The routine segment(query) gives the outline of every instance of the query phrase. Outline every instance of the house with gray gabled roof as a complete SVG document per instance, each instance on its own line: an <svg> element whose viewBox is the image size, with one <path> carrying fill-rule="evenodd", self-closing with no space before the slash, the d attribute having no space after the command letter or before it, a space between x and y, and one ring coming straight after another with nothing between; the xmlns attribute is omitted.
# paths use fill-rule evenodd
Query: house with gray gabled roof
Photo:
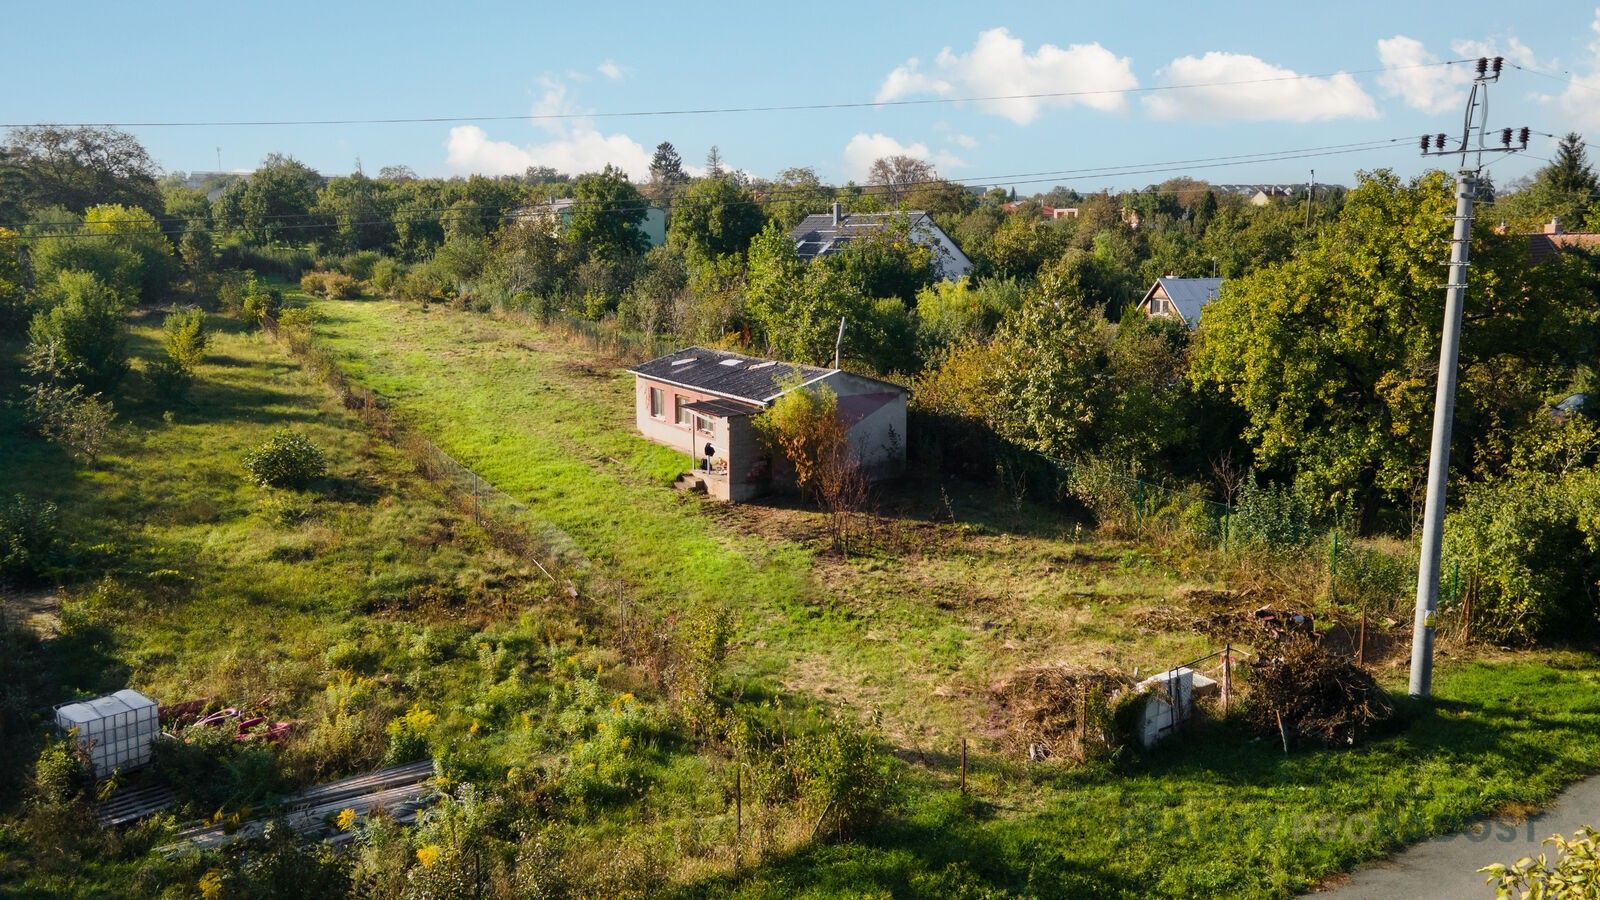
<svg viewBox="0 0 1600 900"><path fill-rule="evenodd" d="M952 280L969 274L972 268L971 260L925 211L913 211L882 213L845 213L839 203L833 203L829 213L809 215L791 231L797 256L803 263L841 250L853 239L880 232L901 218L909 222L912 239L934 250L934 262L940 277L945 280Z"/></svg>
<svg viewBox="0 0 1600 900"><path fill-rule="evenodd" d="M764 493L784 466L761 442L752 419L789 391L829 389L838 397L838 415L847 428L852 451L870 481L898 475L904 466L908 391L899 385L835 368L826 368L753 357L738 353L695 346L686 348L628 369L636 378L636 427L645 438L685 452L691 468L678 482L722 500L743 501Z"/></svg>
<svg viewBox="0 0 1600 900"><path fill-rule="evenodd" d="M1219 297L1223 278L1180 278L1168 276L1157 279L1138 304L1138 310L1152 317L1176 318L1192 330L1198 326L1202 308Z"/></svg>

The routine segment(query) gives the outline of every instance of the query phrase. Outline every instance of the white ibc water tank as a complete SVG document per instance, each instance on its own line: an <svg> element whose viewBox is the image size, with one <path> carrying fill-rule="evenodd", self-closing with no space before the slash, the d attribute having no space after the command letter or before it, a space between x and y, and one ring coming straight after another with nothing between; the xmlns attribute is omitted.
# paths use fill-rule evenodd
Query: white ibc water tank
<svg viewBox="0 0 1600 900"><path fill-rule="evenodd" d="M158 703L136 691L125 689L110 695L56 707L56 722L63 732L75 732L77 741L90 758L96 777L106 777L116 770L129 770L148 763L151 759L153 745L160 732Z"/></svg>

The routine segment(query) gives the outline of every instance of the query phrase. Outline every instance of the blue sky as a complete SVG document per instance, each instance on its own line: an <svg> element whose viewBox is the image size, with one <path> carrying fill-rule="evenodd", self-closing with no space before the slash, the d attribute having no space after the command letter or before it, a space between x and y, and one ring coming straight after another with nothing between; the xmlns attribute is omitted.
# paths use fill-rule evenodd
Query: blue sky
<svg viewBox="0 0 1600 900"><path fill-rule="evenodd" d="M497 116L986 96L1350 73L1342 77L1148 93L1096 94L1070 99L685 116L334 126L131 128L169 170L215 170L252 168L268 151L286 152L330 174L404 163L423 175L518 172L533 162L579 171L614 161L638 175L656 142L667 138L696 166L715 143L729 165L766 177L790 166L812 166L827 179L859 178L874 156L898 150L930 158L947 177L1041 189L1054 181L1085 189L1141 186L1184 171L1214 181L1301 181L1314 166L1320 182L1350 182L1356 169L1391 165L1407 175L1423 168L1410 135L1459 129L1463 71L1416 64L1495 52L1556 77L1511 70L1493 91L1492 124L1600 131L1600 11L1591 3L1386 2L1290 3L1102 2L831 4L410 3L136 4L29 4L8 9L0 54L12 76L0 99L0 123ZM1332 156L1124 175L1078 174L1032 180L1015 175L1354 143L1403 136L1393 148ZM1502 183L1543 163L1531 157L1497 161L1491 171ZM1551 140L1537 137L1533 153L1548 157Z"/></svg>

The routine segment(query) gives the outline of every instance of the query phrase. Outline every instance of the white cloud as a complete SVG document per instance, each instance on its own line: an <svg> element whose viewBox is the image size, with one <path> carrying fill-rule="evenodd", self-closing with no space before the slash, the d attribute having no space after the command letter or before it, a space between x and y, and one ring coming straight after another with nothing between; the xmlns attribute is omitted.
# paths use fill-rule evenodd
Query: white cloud
<svg viewBox="0 0 1600 900"><path fill-rule="evenodd" d="M1595 36L1587 47L1590 55L1588 74L1574 74L1572 82L1558 100L1560 108L1566 116L1570 127L1590 131L1600 129L1600 8L1597 9L1590 27Z"/></svg>
<svg viewBox="0 0 1600 900"><path fill-rule="evenodd" d="M956 133L950 139L959 146L968 149L974 148L978 145L978 141L971 136L963 133Z"/></svg>
<svg viewBox="0 0 1600 900"><path fill-rule="evenodd" d="M960 168L968 165L963 159L944 151L931 152L926 144L919 142L906 145L890 136L879 133L863 133L856 134L848 143L843 152L846 174L849 178L859 181L865 180L873 163L880 158L903 155L932 162L938 169Z"/></svg>
<svg viewBox="0 0 1600 900"><path fill-rule="evenodd" d="M1145 96L1144 105L1155 118L1232 119L1238 120L1306 122L1346 118L1373 118L1378 114L1374 102L1351 75L1340 73L1326 77L1303 77L1292 70L1268 63L1254 56L1213 51L1200 57L1186 56L1174 60L1158 74L1165 85L1204 84L1212 86L1181 89Z"/></svg>
<svg viewBox="0 0 1600 900"><path fill-rule="evenodd" d="M972 49L960 55L945 47L935 60L936 74L922 71L916 57L891 71L878 91L877 100L883 102L919 95L1006 96L1014 99L983 101L979 108L1024 126L1035 120L1044 108L1080 105L1105 112L1125 109L1126 99L1122 93L1081 93L1097 91L1124 91L1139 86L1128 57L1119 57L1097 43L1071 45L1065 49L1051 44L1041 44L1034 53L1028 53L1022 40L1003 27L980 32ZM1077 93L1073 96L1016 96L1018 95Z"/></svg>
<svg viewBox="0 0 1600 900"><path fill-rule="evenodd" d="M1441 65L1442 60L1421 42L1404 34L1377 41L1378 57L1386 70L1377 79L1386 95L1398 97L1409 107L1430 114L1460 112L1475 72L1473 62ZM1525 43L1512 35L1503 39L1462 39L1451 43L1451 51L1456 58L1503 57L1511 63L1539 68L1545 66Z"/></svg>
<svg viewBox="0 0 1600 900"><path fill-rule="evenodd" d="M1376 79L1387 95L1399 97L1410 107L1431 114L1443 113L1460 106L1464 86L1471 82L1472 72L1465 66L1439 66L1440 60L1419 41L1403 35L1377 41L1378 56L1385 69Z"/></svg>
<svg viewBox="0 0 1600 900"><path fill-rule="evenodd" d="M875 102L886 102L920 94L948 95L954 88L949 82L920 71L920 61L913 56L907 63L892 70L878 90Z"/></svg>
<svg viewBox="0 0 1600 900"><path fill-rule="evenodd" d="M564 173L575 174L599 170L608 163L620 167L635 181L647 179L651 153L625 134L604 135L589 125L577 125L566 129L564 134L546 142L522 146L509 141L491 140L482 128L470 125L453 127L446 141L447 165L455 172L493 175L520 174L530 166L550 166Z"/></svg>
<svg viewBox="0 0 1600 900"><path fill-rule="evenodd" d="M451 129L445 143L447 154L446 164L453 172L495 175L520 174L529 166L549 166L568 174L596 171L609 164L621 167L634 181L647 179L651 152L625 134L604 134L569 100L565 83L547 76L538 79L542 92L533 105L533 115L569 117L537 120L533 124L550 135L547 140L527 145L492 138L479 126L458 126Z"/></svg>
<svg viewBox="0 0 1600 900"><path fill-rule="evenodd" d="M615 81L621 80L625 77L625 73L624 69L612 60L608 59L597 66L597 71L608 79Z"/></svg>

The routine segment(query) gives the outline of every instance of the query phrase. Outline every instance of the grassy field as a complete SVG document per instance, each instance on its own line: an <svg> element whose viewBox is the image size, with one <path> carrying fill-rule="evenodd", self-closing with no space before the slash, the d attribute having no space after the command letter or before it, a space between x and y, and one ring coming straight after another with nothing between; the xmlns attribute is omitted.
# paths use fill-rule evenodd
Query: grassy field
<svg viewBox="0 0 1600 900"><path fill-rule="evenodd" d="M458 775L501 780L510 766L556 765L627 686L608 687L595 675L615 657L590 645L571 616L548 602L553 589L536 569L505 554L438 487L417 476L402 454L377 438L277 344L225 317L211 316L212 344L189 398L168 408L136 373L116 401L121 421L107 449L92 467L29 434L18 408L0 405L1 495L20 493L58 502L66 541L61 588L44 587L7 598L6 613L38 634L5 643L26 659L6 661L30 677L6 690L26 690L39 727L0 736L7 771L0 781L0 894L8 882L24 895L143 896L151 883L194 883L196 860L164 861L148 853L163 831L79 859L68 842L30 840L16 799L52 703L132 686L168 703L201 696L295 722L298 726L274 772L247 784L214 772L216 784L196 785L189 813L257 805L300 785L371 769L383 761L386 722L415 705L438 717L431 736ZM292 428L322 447L331 471L312 491L281 491L256 487L244 478L243 456L279 428ZM668 773L688 784L703 776L692 751L642 747L635 760L645 773ZM129 347L136 360L160 356L160 315L137 319ZM0 391L15 396L20 346L5 343ZM604 829L632 819L626 809L598 811L592 826Z"/></svg>
<svg viewBox="0 0 1600 900"><path fill-rule="evenodd" d="M806 852L725 887L754 897L880 889L896 893L967 882L1043 893L1284 894L1424 835L1458 827L1475 815L1540 800L1600 764L1600 747L1587 736L1600 721L1593 656L1523 656L1445 666L1435 709L1404 709L1391 735L1353 751L1289 755L1226 724L1210 735L1113 768L1064 771L989 756L977 762L975 803L949 790L958 738L983 732L987 684L1010 670L1041 662L1108 664L1151 671L1209 649L1200 637L1141 624L1188 581L1161 554L1081 535L1074 523L959 484L915 486L889 506L925 516L918 538L895 537L894 549L845 560L821 552L807 513L785 508L724 509L673 493L667 483L685 466L682 457L633 435L631 377L554 335L519 323L384 302L317 302L318 336L353 377L391 400L398 415L570 535L628 591L678 610L705 603L731 603L738 617L737 666L805 696L879 710L916 787L908 816L864 842Z"/></svg>
<svg viewBox="0 0 1600 900"><path fill-rule="evenodd" d="M734 613L728 703L759 717L775 695L792 711L842 706L848 718L880 713L904 802L885 823L849 843L807 843L816 809L776 809L789 840L763 862L733 870L730 760L724 747L697 748L674 729L645 672L585 633L564 592L496 542L276 343L213 315L214 343L189 400L168 410L136 375L117 404L124 423L101 460L87 467L26 433L16 408L0 406L0 492L55 498L70 542L60 588L20 596L48 635L23 647L39 676L26 686L38 710L78 693L133 685L168 702L198 695L266 707L301 726L266 793L379 765L386 722L415 706L438 716L428 743L454 774L533 803L540 826L559 830L596 871L617 859L648 859L671 870L670 890L686 896L1286 896L1363 860L1495 810L1525 808L1600 766L1600 680L1591 654L1506 654L1479 661L1446 659L1438 675L1440 702L1425 709L1406 704L1385 734L1351 750L1286 754L1230 718L1152 753L1079 767L1025 764L995 743L989 685L1016 669L1049 662L1155 670L1211 648L1171 615L1182 587L1215 585L1223 570L1165 551L1088 534L1069 518L960 483L912 483L883 498L885 522L865 550L846 559L825 550L818 515L790 505L725 508L670 489L685 460L632 434L629 376L545 330L466 313L372 301L314 302L319 340L355 380L382 393L393 415L523 502L539 531L561 531L588 560L585 600L601 607L633 601L670 617L712 607ZM191 891L205 863L161 859L149 842L120 842L83 860L30 838L13 790L38 730L4 736L8 775L0 792L0 888L29 896L150 895L169 885ZM327 451L332 473L312 492L268 491L245 482L241 457L281 426L302 431ZM143 360L159 355L159 316L135 322L132 351ZM17 345L0 345L0 394L15 396ZM956 791L957 747L972 739L971 795ZM638 742L597 757L606 725ZM519 771L548 773L537 787L517 788Z"/></svg>
<svg viewBox="0 0 1600 900"><path fill-rule="evenodd" d="M1140 629L1141 614L1162 607L1183 579L1137 547L1083 538L1076 523L1051 511L997 501L993 492L958 483L928 485L887 498L892 511L909 518L889 519L878 551L845 559L815 550L819 517L794 509L751 506L725 510L667 487L687 465L683 454L640 439L632 429L633 377L557 339L494 320L377 302L319 303L317 334L355 380L391 400L399 417L418 426L452 455L566 532L631 595L680 610L708 603L729 605L737 619L736 665L750 675L774 678L789 689L879 710L891 734L913 748L947 751L984 728L987 686L1005 673L1030 664L1065 662L1152 670L1214 650L1197 636Z"/></svg>

